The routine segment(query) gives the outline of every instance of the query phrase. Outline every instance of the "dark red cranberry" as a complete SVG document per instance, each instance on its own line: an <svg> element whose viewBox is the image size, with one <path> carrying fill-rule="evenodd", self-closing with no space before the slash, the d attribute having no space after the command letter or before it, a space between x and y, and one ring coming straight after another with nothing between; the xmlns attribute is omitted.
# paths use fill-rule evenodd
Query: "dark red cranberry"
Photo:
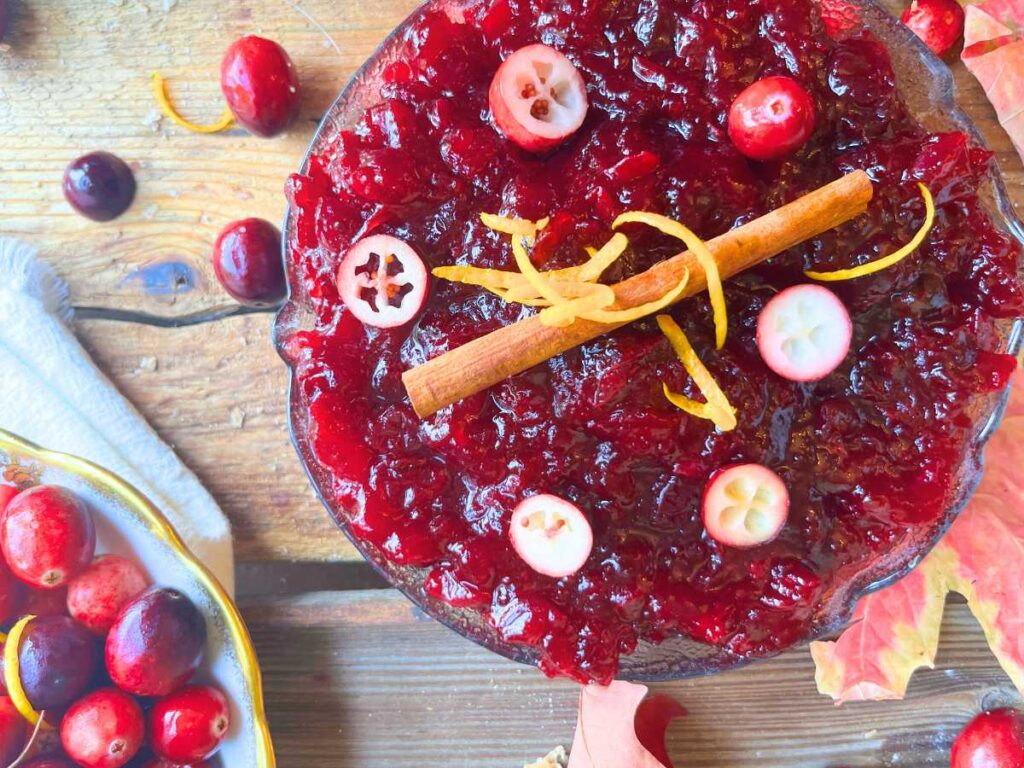
<svg viewBox="0 0 1024 768"><path fill-rule="evenodd" d="M729 113L728 126L729 136L740 151L752 159L765 161L784 157L804 145L813 132L816 122L815 107L810 95L801 84L789 77L777 76L762 79L752 84L735 99Z"/></svg>
<svg viewBox="0 0 1024 768"><path fill-rule="evenodd" d="M239 302L251 306L263 307L276 306L286 298L287 290L281 248L281 233L271 222L257 218L248 218L231 223L222 230L214 246L213 263L215 274L226 291Z"/></svg>
<svg viewBox="0 0 1024 768"><path fill-rule="evenodd" d="M228 48L221 65L221 87L229 107L240 124L252 133L266 137L273 137L288 129L298 116L300 104L298 75L292 61L282 47L273 41L251 35L240 38Z"/></svg>
<svg viewBox="0 0 1024 768"><path fill-rule="evenodd" d="M60 727L62 745L69 756L83 768L122 768L137 754L142 745L145 733L144 717L140 706L134 698L114 688L105 688L89 694L75 703L65 714Z"/></svg>
<svg viewBox="0 0 1024 768"><path fill-rule="evenodd" d="M125 606L107 637L105 654L107 671L112 681L122 689L137 696L166 696L188 681L201 663L206 647L206 626L203 616L189 598L175 589L153 588Z"/></svg>
<svg viewBox="0 0 1024 768"><path fill-rule="evenodd" d="M33 615L38 617L49 616L68 616L67 605L67 588L63 587L56 589L38 589L29 587L26 590L21 608L19 612L22 615Z"/></svg>
<svg viewBox="0 0 1024 768"><path fill-rule="evenodd" d="M67 603L68 612L78 622L94 633L104 635L113 625L122 608L146 589L149 585L148 579L137 564L127 558L114 555L104 555L97 558L79 575L72 580L68 586Z"/></svg>
<svg viewBox="0 0 1024 768"><path fill-rule="evenodd" d="M33 619L24 630L19 651L19 668L22 685L29 700L35 710L63 710L83 694L94 680L99 658L97 640L85 629L68 617L50 616Z"/></svg>
<svg viewBox="0 0 1024 768"><path fill-rule="evenodd" d="M30 585L45 589L54 589L64 585L87 566L94 554L96 537L91 513L82 500L69 490L55 486L37 486L20 494L8 504L0 519L0 547L7 562L14 574Z"/></svg>
<svg viewBox="0 0 1024 768"><path fill-rule="evenodd" d="M954 741L951 754L951 768L1024 768L1024 716L1017 710L1005 708L981 713L971 720Z"/></svg>
<svg viewBox="0 0 1024 768"><path fill-rule="evenodd" d="M65 197L75 210L94 221L105 222L117 218L129 208L135 196L136 185L133 173L124 161L109 152L94 152L78 158L67 167L64 175L63 188Z"/></svg>
<svg viewBox="0 0 1024 768"><path fill-rule="evenodd" d="M963 34L965 21L965 12L957 0L913 0L900 19L938 56L944 56L951 51Z"/></svg>
<svg viewBox="0 0 1024 768"><path fill-rule="evenodd" d="M148 737L150 745L158 755L175 764L193 763L207 759L216 752L227 733L230 723L229 709L227 699L221 691L210 686L189 686L157 702L149 713L148 726Z"/></svg>
<svg viewBox="0 0 1024 768"><path fill-rule="evenodd" d="M11 699L6 696L0 696L0 765L7 766L21 753L29 736L28 723L17 710Z"/></svg>

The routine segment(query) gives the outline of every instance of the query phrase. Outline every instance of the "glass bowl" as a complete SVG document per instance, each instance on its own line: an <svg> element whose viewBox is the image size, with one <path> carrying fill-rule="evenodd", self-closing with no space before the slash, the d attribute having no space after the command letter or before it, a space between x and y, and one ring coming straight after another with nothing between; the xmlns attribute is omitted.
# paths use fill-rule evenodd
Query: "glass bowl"
<svg viewBox="0 0 1024 768"><path fill-rule="evenodd" d="M309 412L293 376L298 361L290 353L292 336L312 327L313 314L309 297L295 276L288 249L295 224L295 213L289 209L285 222L284 253L291 293L276 319L275 342L279 353L292 371L289 405L292 438L300 458L325 507L362 555L396 588L400 590L423 611L460 634L505 657L527 664L537 663L535 650L503 641L479 613L455 608L426 595L422 586L425 570L393 563L355 537L347 527L347 515L334 498L332 474L318 462L313 449ZM834 633L848 621L858 597L905 576L932 547L964 506L981 478L984 443L1000 421L1007 397L1006 393L977 400L977 431L955 481L952 504L944 517L911 533L899 546L855 573L825 597L806 641ZM913 114L929 131L965 131L979 146L985 143L968 117L955 103L952 73L916 36L873 0L848 0L850 15L890 49L902 96ZM380 100L378 87L381 71L399 56L406 27L429 9L445 8L449 14L459 14L459 0L431 0L397 28L354 76L326 114L311 143L300 172L307 172L310 156L321 153L341 131L352 127L362 112ZM656 645L642 642L635 652L621 658L619 678L646 681L684 678L733 668L749 661L703 643L676 637ZM1024 227L1016 217L994 162L988 182L979 193L992 218L1024 243ZM1022 323L1008 321L1002 329L1007 349L1015 353L1022 347Z"/></svg>

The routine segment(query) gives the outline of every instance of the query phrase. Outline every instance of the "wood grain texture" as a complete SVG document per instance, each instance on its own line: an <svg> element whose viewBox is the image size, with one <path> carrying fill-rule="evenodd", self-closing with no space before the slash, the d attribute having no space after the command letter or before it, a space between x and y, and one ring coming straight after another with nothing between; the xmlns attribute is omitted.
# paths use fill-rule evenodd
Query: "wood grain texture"
<svg viewBox="0 0 1024 768"><path fill-rule="evenodd" d="M536 670L505 661L420 615L398 594L372 591L316 594L300 598L244 605L243 611L253 633L264 670L271 726L282 765L316 768L449 766L453 768L517 768L559 743L568 746L574 732L577 685L547 679ZM708 678L654 685L654 689L674 694L690 711L689 718L669 731L669 748L677 766L695 768L835 768L839 766L948 766L948 747L961 726L982 707L1020 703L985 646L983 636L962 602L948 607L936 669L917 673L905 701L849 705L839 708L814 692L813 667L805 647L748 668Z"/></svg>
<svg viewBox="0 0 1024 768"><path fill-rule="evenodd" d="M419 0L229 0L16 0L7 51L0 51L0 234L17 234L41 247L42 253L70 281L74 303L174 315L224 304L207 262L218 229L233 219L256 214L277 221L284 211L283 182L299 163L316 122L340 88L394 26L417 6ZM286 437L284 369L270 346L269 319L261 316L225 321L222 328L163 330L98 321L79 322L77 329L99 363L214 492L235 525L238 554L244 559L338 560L358 558L353 548L333 528L301 473ZM214 136L195 136L155 117L148 76L156 68L169 77L172 94L185 114L200 121L218 116L222 107L217 82L219 60L228 42L249 32L268 34L281 42L296 61L305 95L300 123L288 136L268 141L237 132ZM137 166L138 200L125 217L106 225L95 225L73 214L59 191L63 166L77 155L96 148L116 152ZM978 85L959 63L954 65L960 102L975 119L999 162L1018 207L1024 200L1024 169ZM143 293L134 277L140 267L178 261L193 268L196 287L157 295ZM245 415L241 430L231 416L236 407ZM301 11L316 19L327 30L327 37ZM886 0L895 9L902 0Z"/></svg>

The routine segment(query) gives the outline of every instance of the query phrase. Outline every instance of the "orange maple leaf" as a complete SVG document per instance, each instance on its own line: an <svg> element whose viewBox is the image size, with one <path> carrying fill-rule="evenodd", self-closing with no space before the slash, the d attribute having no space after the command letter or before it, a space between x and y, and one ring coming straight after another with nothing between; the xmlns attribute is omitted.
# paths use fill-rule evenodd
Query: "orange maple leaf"
<svg viewBox="0 0 1024 768"><path fill-rule="evenodd" d="M1011 396L1003 424L987 446L985 476L970 502L932 552L906 578L859 601L852 624L836 641L811 643L818 691L840 702L903 698L913 672L920 667L933 667L946 595L952 590L966 597L970 609L984 630L991 650L1018 690L1024 693L1024 560L1024 374L1017 374L1011 380Z"/></svg>

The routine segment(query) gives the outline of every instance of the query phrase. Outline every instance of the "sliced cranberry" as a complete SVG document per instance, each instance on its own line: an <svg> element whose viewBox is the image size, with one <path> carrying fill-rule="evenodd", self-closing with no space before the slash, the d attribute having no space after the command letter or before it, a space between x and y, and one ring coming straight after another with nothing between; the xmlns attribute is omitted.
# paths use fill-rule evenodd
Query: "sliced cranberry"
<svg viewBox="0 0 1024 768"><path fill-rule="evenodd" d="M504 61L496 73L490 87L489 102L492 115L499 130L510 140L530 152L543 152L556 146L572 135L582 126L589 107L584 80L574 64L561 53L547 45L533 44L517 50Z"/></svg>
<svg viewBox="0 0 1024 768"><path fill-rule="evenodd" d="M790 154L805 144L813 132L816 124L816 110L811 96L801 84L789 77L777 76L762 79L749 86L735 99L729 112L728 125L729 136L741 153L754 160L765 161L777 159Z"/></svg>
<svg viewBox="0 0 1024 768"><path fill-rule="evenodd" d="M0 520L0 547L13 573L30 585L46 589L55 589L63 585L86 567L93 557L96 539L94 525L91 514L83 502L70 491L56 486L37 486L20 494L8 504Z"/></svg>
<svg viewBox="0 0 1024 768"><path fill-rule="evenodd" d="M281 232L271 223L261 218L248 218L233 222L223 229L216 240L213 252L213 265L216 276L226 291L235 299L245 305L259 307L278 306L287 296L287 287L281 251Z"/></svg>
<svg viewBox="0 0 1024 768"><path fill-rule="evenodd" d="M844 304L833 292L821 286L809 284L790 287L776 295L764 308L758 317L757 336L758 349L766 364L779 375L789 380L803 382L820 380L836 369L848 353L852 337L852 321Z"/></svg>
<svg viewBox="0 0 1024 768"><path fill-rule="evenodd" d="M509 533L513 547L526 564L539 573L556 578L560 578L574 573L581 568L589 556L593 547L593 533L588 519L580 509L564 499L548 494L542 494L527 498L519 504L513 512L509 526Z"/></svg>
<svg viewBox="0 0 1024 768"><path fill-rule="evenodd" d="M385 235L375 235L360 240L346 253L339 266L337 279L339 295L349 311L363 324L389 329L406 324L418 314L425 301L429 279L423 260L408 244L397 238Z"/></svg>
<svg viewBox="0 0 1024 768"><path fill-rule="evenodd" d="M944 56L951 51L963 34L965 21L965 12L957 0L914 0L900 18L937 56Z"/></svg>
<svg viewBox="0 0 1024 768"><path fill-rule="evenodd" d="M64 175L63 188L65 198L78 213L94 221L105 222L117 218L129 208L135 197L136 184L132 170L122 159L108 152L95 152L80 157L68 165Z"/></svg>
<svg viewBox="0 0 1024 768"><path fill-rule="evenodd" d="M120 768L125 765L137 754L143 743L145 728L143 712L134 698L114 688L107 688L90 693L69 708L61 723L61 741L66 752L83 768Z"/></svg>
<svg viewBox="0 0 1024 768"><path fill-rule="evenodd" d="M775 472L760 464L745 464L728 467L713 475L704 492L702 516L706 532L720 544L741 548L757 546L768 542L775 538L784 525L788 516L789 496L786 486Z"/></svg>
<svg viewBox="0 0 1024 768"><path fill-rule="evenodd" d="M1018 768L1024 765L1024 715L1015 709L1004 708L980 713L970 721L953 743L951 755L951 768Z"/></svg>
<svg viewBox="0 0 1024 768"><path fill-rule="evenodd" d="M287 130L298 117L300 104L298 75L293 63L282 47L271 40L251 35L236 40L227 50L221 63L221 88L230 109L240 124L252 133L265 137L273 137Z"/></svg>

